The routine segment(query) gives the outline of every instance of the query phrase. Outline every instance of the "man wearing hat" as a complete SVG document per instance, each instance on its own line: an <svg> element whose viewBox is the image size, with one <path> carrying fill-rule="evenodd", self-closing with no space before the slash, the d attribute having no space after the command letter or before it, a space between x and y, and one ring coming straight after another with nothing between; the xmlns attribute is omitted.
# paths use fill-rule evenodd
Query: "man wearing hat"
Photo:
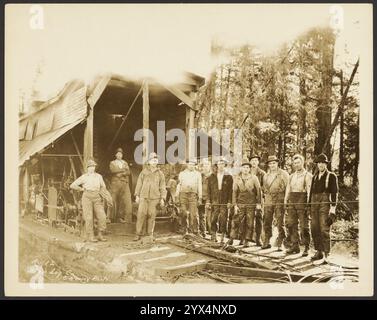
<svg viewBox="0 0 377 320"><path fill-rule="evenodd" d="M141 172L138 178L135 190L135 201L139 204L137 213L136 234L134 241L140 241L143 230L144 223L146 222L147 235L153 240L153 234L154 230L157 206L159 203L162 207L164 204L164 199L166 199L166 188L165 177L162 171L158 167L158 157L156 153L151 153L148 158L146 167Z"/></svg>
<svg viewBox="0 0 377 320"><path fill-rule="evenodd" d="M206 231L210 233L211 217L211 211L205 206L208 196L208 179L212 173L211 162L206 158L202 160L200 171L202 176L202 203L198 206L199 220L199 231L204 238Z"/></svg>
<svg viewBox="0 0 377 320"><path fill-rule="evenodd" d="M256 176L260 184L261 188L261 207L260 209L256 209L255 214L255 241L257 246L262 246L261 241L262 226L263 216L263 202L264 198L263 193L263 179L266 173L264 170L260 169L259 164L260 160L260 156L259 156L255 154L251 156L250 160L251 168L250 172L251 174Z"/></svg>
<svg viewBox="0 0 377 320"><path fill-rule="evenodd" d="M284 202L286 205L288 214L286 218L287 236L290 248L285 252L288 254L296 254L300 252L300 238L298 228L300 225L300 235L305 248L302 256L307 256L310 242L309 223L309 212L307 212L307 204L309 197L312 176L313 175L304 168L304 157L297 154L292 157L294 172L290 175Z"/></svg>
<svg viewBox="0 0 377 320"><path fill-rule="evenodd" d="M197 163L196 159L192 158L185 163L187 164L186 169L179 173L177 189L176 194L176 198L179 199L181 214L182 212L182 224L184 229L186 233L191 232L195 234L199 234L198 204L201 204L202 200L202 178L201 173L197 171L195 167Z"/></svg>
<svg viewBox="0 0 377 320"><path fill-rule="evenodd" d="M335 213L338 197L338 180L336 175L327 169L328 159L325 154L320 154L315 160L319 171L313 176L310 190L309 201L311 204L311 229L313 241L316 252L312 258L313 261L322 259L327 258L330 252L330 229L336 217Z"/></svg>
<svg viewBox="0 0 377 320"><path fill-rule="evenodd" d="M214 164L217 168L216 172L211 174L208 180L208 190L207 207L212 209L211 213L212 217L211 226L211 238L213 241L217 241L216 234L218 230L221 234L221 242L223 243L225 234L227 230L228 210L231 210L233 183L233 177L225 172L225 167L226 159L221 158Z"/></svg>
<svg viewBox="0 0 377 320"><path fill-rule="evenodd" d="M110 162L111 182L111 186L110 188L113 199L114 206L114 210L113 219L123 223L126 222L131 222L132 216L132 203L130 187L130 169L128 164L123 158L123 148L118 148L115 153L116 159Z"/></svg>
<svg viewBox="0 0 377 320"><path fill-rule="evenodd" d="M252 240L254 228L255 210L261 208L261 194L260 185L258 179L255 175L250 174L251 163L247 159L243 159L241 166L241 173L234 178L233 187L233 197L234 213L231 226L230 238L228 242L229 246L233 244L233 239L237 238L239 234L241 240L240 244L246 247L248 246L248 241Z"/></svg>
<svg viewBox="0 0 377 320"><path fill-rule="evenodd" d="M85 238L91 242L106 241L106 239L102 235L106 228L106 214L104 210L103 200L100 194L102 190L106 189L104 181L101 175L95 172L96 162L90 158L87 162L87 172L74 181L70 186L71 189L83 192L82 197L82 201L83 219L85 223ZM94 237L93 222L94 219L93 212L98 222L98 240Z"/></svg>
<svg viewBox="0 0 377 320"><path fill-rule="evenodd" d="M279 159L275 156L269 156L267 162L269 169L263 180L263 188L265 199L264 218L264 222L263 224L265 236L262 248L263 249L271 248L270 241L272 234L272 223L275 218L278 230L278 237L276 241L276 247L278 247L278 251L282 251L281 247L284 239L285 239L284 218L284 199L289 178L289 174L284 170L278 167Z"/></svg>

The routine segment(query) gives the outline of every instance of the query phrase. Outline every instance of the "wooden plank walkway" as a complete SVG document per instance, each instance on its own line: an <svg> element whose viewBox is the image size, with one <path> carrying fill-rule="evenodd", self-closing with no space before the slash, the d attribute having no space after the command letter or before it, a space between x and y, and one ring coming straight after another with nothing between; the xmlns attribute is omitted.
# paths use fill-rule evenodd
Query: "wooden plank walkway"
<svg viewBox="0 0 377 320"><path fill-rule="evenodd" d="M357 267L344 268L335 264L323 264L313 263L310 259L312 252L306 257L302 257L301 253L292 255L286 255L284 251L277 251L277 247L263 250L253 244L247 248L237 245L239 241L235 240L234 244L228 252L223 244L217 243L201 237L192 235L187 235L181 238L174 237L165 239L168 243L188 250L206 255L216 259L207 263L205 270L216 271L224 274L244 276L250 278L262 278L279 279L284 278L291 282L303 281L304 282L312 282L317 280L324 275L333 273L337 273L341 274L350 272L357 273Z"/></svg>

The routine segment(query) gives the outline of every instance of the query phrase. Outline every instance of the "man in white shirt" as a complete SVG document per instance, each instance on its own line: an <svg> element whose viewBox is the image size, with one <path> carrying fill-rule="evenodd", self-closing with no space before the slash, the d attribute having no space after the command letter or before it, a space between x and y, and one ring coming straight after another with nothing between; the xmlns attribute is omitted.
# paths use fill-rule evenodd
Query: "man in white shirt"
<svg viewBox="0 0 377 320"><path fill-rule="evenodd" d="M85 240L88 240L92 242L103 241L107 240L102 236L106 228L106 214L104 210L103 201L101 195L101 191L107 189L101 175L95 172L96 162L90 158L87 162L87 172L75 180L70 186L71 189L83 192L82 199L83 218L85 222ZM94 236L93 224L94 214L98 222L98 241Z"/></svg>
<svg viewBox="0 0 377 320"><path fill-rule="evenodd" d="M287 238L288 240L286 244L290 247L286 252L288 254L296 254L300 252L300 237L301 236L302 243L305 247L302 256L308 256L308 252L310 243L309 220L309 213L307 210L307 205L310 193L312 174L304 169L304 158L300 155L293 155L293 168L295 171L290 176L286 190L285 201L287 209L286 225L287 229ZM298 231L298 226L300 226L300 236Z"/></svg>
<svg viewBox="0 0 377 320"><path fill-rule="evenodd" d="M178 182L176 194L176 198L180 200L179 201L181 208L183 223L182 223L186 233L190 231L195 234L199 234L199 227L198 206L202 201L202 178L201 173L197 171L195 167L197 163L196 159L190 159L187 163L187 168L179 174L178 178Z"/></svg>

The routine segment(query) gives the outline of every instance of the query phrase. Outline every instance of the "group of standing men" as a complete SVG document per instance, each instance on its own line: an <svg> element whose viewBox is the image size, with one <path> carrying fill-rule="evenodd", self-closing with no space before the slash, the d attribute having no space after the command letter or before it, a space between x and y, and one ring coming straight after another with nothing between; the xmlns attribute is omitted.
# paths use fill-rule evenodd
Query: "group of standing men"
<svg viewBox="0 0 377 320"><path fill-rule="evenodd" d="M304 168L304 158L300 155L292 156L293 172L290 176L287 171L279 168L279 159L275 156L269 156L267 161L268 167L267 173L259 168L260 157L256 155L242 161L240 172L232 175L226 166L227 161L223 158L216 161L212 173L210 164L206 159L202 164L201 172L195 169L197 159L190 159L187 163L187 168L179 174L177 190L175 195L176 203L180 208L184 230L204 236L206 231L211 234L211 240L218 241L217 234L220 234L220 242L224 242L225 234L229 237L227 244L232 245L235 239L239 239L241 245L247 247L252 240L263 249L271 249L271 242L273 225L277 226L278 234L274 245L281 252L283 244L286 249L286 254L300 254L300 243L304 248L301 256L308 256L310 241L310 229L316 252L310 259L318 260L328 256L330 252L330 228L335 219L335 209L337 204L338 184L336 175L327 169L328 160L326 155L321 154L314 160L318 167L314 176Z"/></svg>
<svg viewBox="0 0 377 320"><path fill-rule="evenodd" d="M279 229L275 245L281 252L283 243L287 254L296 254L300 252L300 244L304 245L303 256L307 256L310 243L310 229L316 252L311 260L319 260L330 253L330 228L335 219L335 209L337 204L338 184L336 175L327 169L328 160L325 154L321 154L316 158L317 170L314 176L304 168L304 158L300 155L296 155L292 158L294 172L290 175L280 167L277 156L269 156L267 161L268 167L267 173L259 168L260 157L256 155L242 161L240 172L232 174L227 167L227 161L224 157L217 160L213 167L208 159L204 159L201 164L201 171L197 170L197 159L189 159L185 170L179 173L176 191L169 195L180 209L183 231L205 236L209 233L212 241L218 241L217 234L220 234L220 242L224 242L225 234L229 237L227 244L231 245L235 239L239 239L241 245L246 246L252 241L263 249L271 248L273 223ZM165 204L167 194L164 173L158 168L158 154L150 153L146 166L139 175L134 193L135 201L138 205L135 240L139 240L146 231L147 236L153 237L157 208ZM103 205L103 200L108 193L101 175L95 172L96 163L90 159L87 163L88 171L71 184L71 189L83 191L82 202L86 233L90 241L106 241L103 235L106 225L106 216ZM132 207L130 183L130 170L127 162L122 159L123 149L117 149L115 160L110 163L111 178L110 193L120 222L125 222L132 214ZM98 240L93 235L93 212L98 220Z"/></svg>

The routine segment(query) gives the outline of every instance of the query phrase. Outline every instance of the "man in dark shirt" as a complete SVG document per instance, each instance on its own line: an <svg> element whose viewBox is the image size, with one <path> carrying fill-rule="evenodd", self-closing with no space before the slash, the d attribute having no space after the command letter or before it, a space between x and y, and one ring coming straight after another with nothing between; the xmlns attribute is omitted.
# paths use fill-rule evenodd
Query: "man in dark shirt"
<svg viewBox="0 0 377 320"><path fill-rule="evenodd" d="M217 171L209 176L207 185L208 191L206 205L208 209L212 209L211 218L211 240L217 242L217 231L221 233L221 238L220 242L223 243L224 241L225 234L227 230L228 212L232 206L233 180L232 176L225 171L225 167L226 159L221 157L216 163Z"/></svg>
<svg viewBox="0 0 377 320"><path fill-rule="evenodd" d="M336 175L327 169L328 160L326 154L320 154L315 161L318 167L318 172L313 176L310 190L309 203L311 203L311 231L314 244L314 247L317 251L311 259L313 261L323 259L323 252L326 259L330 252L330 228L335 219L335 212L338 194L338 183Z"/></svg>

